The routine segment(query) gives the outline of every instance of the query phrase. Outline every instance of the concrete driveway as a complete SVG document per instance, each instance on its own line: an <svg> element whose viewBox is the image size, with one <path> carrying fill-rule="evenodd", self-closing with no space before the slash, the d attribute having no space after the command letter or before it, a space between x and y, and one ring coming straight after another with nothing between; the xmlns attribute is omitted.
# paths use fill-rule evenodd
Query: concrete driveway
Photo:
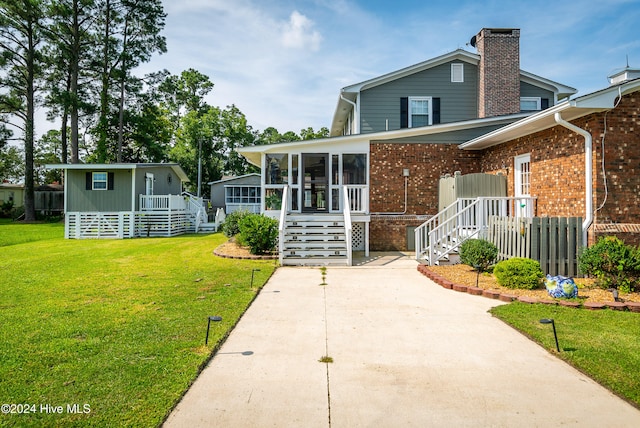
<svg viewBox="0 0 640 428"><path fill-rule="evenodd" d="M417 272L415 260L399 253L376 255L362 266L347 268L327 267L325 286L319 268L279 268L219 351L166 421L166 427L544 427L564 426L595 427L640 427L640 411L552 355L488 313L488 309L500 302L444 289ZM333 363L318 362L324 356L332 357Z"/></svg>

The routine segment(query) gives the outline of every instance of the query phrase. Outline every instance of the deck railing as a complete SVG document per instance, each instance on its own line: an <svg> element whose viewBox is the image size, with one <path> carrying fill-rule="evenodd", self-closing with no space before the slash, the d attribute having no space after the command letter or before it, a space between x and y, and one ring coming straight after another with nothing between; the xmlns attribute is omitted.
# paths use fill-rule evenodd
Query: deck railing
<svg viewBox="0 0 640 428"><path fill-rule="evenodd" d="M353 213L367 213L369 209L369 194L367 185L345 185L343 188L343 194L347 196L343 200L344 208L348 208Z"/></svg>
<svg viewBox="0 0 640 428"><path fill-rule="evenodd" d="M179 195L139 195L139 207L140 211L182 211L187 209L184 196Z"/></svg>

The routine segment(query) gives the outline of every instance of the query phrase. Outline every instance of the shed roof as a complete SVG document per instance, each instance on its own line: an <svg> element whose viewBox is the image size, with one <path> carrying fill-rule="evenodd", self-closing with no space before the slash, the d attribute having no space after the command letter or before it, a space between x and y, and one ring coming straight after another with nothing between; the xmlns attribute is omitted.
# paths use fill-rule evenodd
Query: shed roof
<svg viewBox="0 0 640 428"><path fill-rule="evenodd" d="M139 169L163 167L168 167L172 169L181 180L181 181L186 182L190 181L183 169L176 163L115 163L111 164L48 164L44 166L48 169L79 170L90 170L94 171L97 169L121 170L134 169Z"/></svg>

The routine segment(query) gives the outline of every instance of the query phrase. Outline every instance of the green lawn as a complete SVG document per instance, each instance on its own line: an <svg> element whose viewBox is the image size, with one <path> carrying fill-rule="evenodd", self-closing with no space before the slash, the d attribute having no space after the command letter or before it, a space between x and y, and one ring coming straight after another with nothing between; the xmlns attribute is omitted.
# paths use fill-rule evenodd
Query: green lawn
<svg viewBox="0 0 640 428"><path fill-rule="evenodd" d="M611 310L598 310L594 311L539 304L528 304L515 302L508 305L497 306L491 310L492 314L516 328L553 353L557 353L551 324L540 324L539 320L547 317L555 320L560 350L558 356L636 406L640 408L640 314Z"/></svg>
<svg viewBox="0 0 640 428"><path fill-rule="evenodd" d="M274 261L244 261L218 258L211 252L226 239L223 235L188 235L170 238L115 240L63 240L63 224L0 225L0 403L28 404L29 414L0 414L0 426L155 426L160 423L186 390L210 357L213 349L233 327L275 268ZM207 319L211 315L220 315L224 321L212 324L208 347L204 347ZM254 288L250 286L253 268L261 269L255 273ZM51 414L46 411L60 410L56 406L62 406L62 414ZM24 406L16 406L12 410L24 410Z"/></svg>

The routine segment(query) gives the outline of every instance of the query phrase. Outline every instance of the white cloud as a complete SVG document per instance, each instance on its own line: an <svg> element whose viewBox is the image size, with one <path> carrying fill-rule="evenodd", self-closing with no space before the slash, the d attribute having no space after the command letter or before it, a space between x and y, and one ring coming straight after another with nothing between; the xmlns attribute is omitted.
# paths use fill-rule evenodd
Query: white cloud
<svg viewBox="0 0 640 428"><path fill-rule="evenodd" d="M314 30L315 23L297 11L293 11L288 22L283 26L282 43L286 47L305 49L309 49L312 51L317 51L322 40L322 36L318 31Z"/></svg>

